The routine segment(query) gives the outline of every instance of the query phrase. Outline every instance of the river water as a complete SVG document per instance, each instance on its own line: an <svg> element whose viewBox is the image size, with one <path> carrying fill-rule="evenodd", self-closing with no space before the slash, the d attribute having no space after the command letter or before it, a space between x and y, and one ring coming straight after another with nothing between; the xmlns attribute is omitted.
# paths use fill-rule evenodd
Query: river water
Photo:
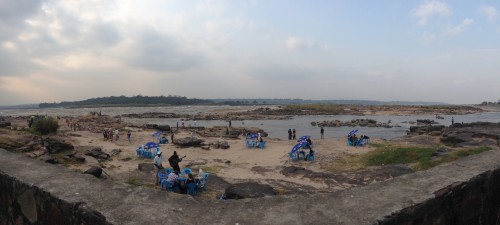
<svg viewBox="0 0 500 225"><path fill-rule="evenodd" d="M445 119L436 119L434 115L424 116L365 116L343 115L313 116L296 116L292 119L288 120L254 120L232 121L232 127L258 127L268 132L270 138L288 139L288 129L296 129L298 137L305 135L310 135L314 138L320 138L320 128L311 125L311 122L319 122L332 120L349 121L355 119L372 119L384 123L391 121L391 125L400 127L387 128L373 127L325 127L325 138L342 138L353 129L359 129L358 135L363 134L373 138L380 138L389 139L404 136L411 125L408 121L415 121L418 119L430 119L448 127L451 123L451 118L454 118L455 123L484 122L500 123L500 112L486 112L482 113L463 115L441 115ZM124 114L153 112L187 114L194 115L194 114L226 109L253 109L257 106L163 106L161 107L122 107L100 108L89 108L67 109L60 108L46 109L30 109L0 110L0 116L23 116L34 115L65 116L78 116L86 114L92 111L100 111L104 115L116 116ZM168 125L175 127L177 123L181 124L179 119L137 118L128 118L122 117L123 121L139 125L149 123L149 124ZM218 126L227 126L229 121L215 120L202 120L196 122L196 126L203 126L207 127ZM184 121L185 126L194 126L196 121Z"/></svg>

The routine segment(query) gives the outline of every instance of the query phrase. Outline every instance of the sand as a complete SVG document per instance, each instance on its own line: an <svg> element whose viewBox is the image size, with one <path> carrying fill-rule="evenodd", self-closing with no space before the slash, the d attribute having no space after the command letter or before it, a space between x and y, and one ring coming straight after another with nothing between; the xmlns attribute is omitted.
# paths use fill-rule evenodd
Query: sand
<svg viewBox="0 0 500 225"><path fill-rule="evenodd" d="M246 181L256 181L262 183L267 183L273 186L286 184L302 186L308 186L319 191L332 191L343 188L327 185L321 180L308 178L301 176L286 176L280 171L286 166L295 166L318 172L325 172L337 160L350 154L359 154L369 151L372 147L357 147L347 146L345 140L331 139L312 139L316 153L314 161L291 161L288 154L297 141L293 140L265 139L267 146L263 149L245 147L245 137L237 139L227 139L230 149L215 149L205 150L198 147L181 148L169 143L161 145L164 159L163 166L168 166L167 158L175 151L181 156L187 156L180 164L181 169L188 166L195 171L201 168L206 171L216 175L231 183L236 183ZM104 141L101 134L84 131L69 131L72 143L76 146L96 146L101 147L103 151L109 154L115 149L121 149L121 153L112 157L112 160L101 163L91 157L86 157L86 162L82 164L72 165L72 168L83 171L92 166L105 166L104 170L111 178L126 182L130 175L136 172L139 164L143 162L152 163L153 159L144 159L136 157L136 148L150 141L157 141L152 135L154 131L131 128L132 132L131 144L126 137L126 132L122 130L119 141ZM187 137L192 136L187 129L176 134L175 138ZM208 143L225 139L219 138L197 137ZM153 175L150 175L147 180L153 183ZM60 127L64 130L68 128Z"/></svg>

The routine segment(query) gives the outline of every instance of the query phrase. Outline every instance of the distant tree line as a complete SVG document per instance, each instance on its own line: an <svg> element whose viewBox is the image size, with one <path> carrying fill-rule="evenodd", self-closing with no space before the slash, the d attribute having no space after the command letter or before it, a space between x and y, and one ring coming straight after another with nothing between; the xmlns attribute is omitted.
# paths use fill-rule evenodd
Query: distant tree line
<svg viewBox="0 0 500 225"><path fill-rule="evenodd" d="M484 105L482 106L489 105L498 105L496 106L500 105L500 99L496 102L490 102L484 101L479 105Z"/></svg>
<svg viewBox="0 0 500 225"><path fill-rule="evenodd" d="M123 96L117 96L105 97L93 98L81 101L65 101L58 103L44 103L38 104L40 108L68 107L76 107L99 106L137 106L160 105L186 105L207 104L211 104L214 102L210 100L199 99L168 95L170 96L144 96L140 95L129 97Z"/></svg>

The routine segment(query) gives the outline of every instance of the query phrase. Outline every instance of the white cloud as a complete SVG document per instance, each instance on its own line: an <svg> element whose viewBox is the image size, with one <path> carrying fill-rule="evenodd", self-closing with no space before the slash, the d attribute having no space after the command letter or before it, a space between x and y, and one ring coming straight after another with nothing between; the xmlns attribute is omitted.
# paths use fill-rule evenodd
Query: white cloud
<svg viewBox="0 0 500 225"><path fill-rule="evenodd" d="M495 7L491 6L483 6L480 8L480 12L491 22L494 22L498 15L498 13Z"/></svg>
<svg viewBox="0 0 500 225"><path fill-rule="evenodd" d="M433 0L429 1L426 1L417 8L413 10L412 9L412 14L417 17L419 17L418 25L424 25L428 22L429 18L430 17L434 15L446 16L450 16L453 14L451 8L448 4L438 1Z"/></svg>
<svg viewBox="0 0 500 225"><path fill-rule="evenodd" d="M321 49L326 50L328 46L320 44L313 40L309 40L297 37L291 36L289 36L285 41L285 46L287 49L294 50L302 50L317 49Z"/></svg>
<svg viewBox="0 0 500 225"><path fill-rule="evenodd" d="M463 20L462 23L454 27L449 27L446 32L446 34L451 35L456 35L461 33L465 31L466 27L467 27L473 24L475 22L471 19L467 18Z"/></svg>

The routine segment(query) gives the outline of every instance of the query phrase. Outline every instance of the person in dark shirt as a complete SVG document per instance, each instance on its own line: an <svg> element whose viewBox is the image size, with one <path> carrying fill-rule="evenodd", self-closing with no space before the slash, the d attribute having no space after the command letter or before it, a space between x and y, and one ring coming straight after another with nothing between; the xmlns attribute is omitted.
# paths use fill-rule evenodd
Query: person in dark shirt
<svg viewBox="0 0 500 225"><path fill-rule="evenodd" d="M180 162L183 160L178 157L180 156L178 156L176 151L175 150L173 154L168 160L170 165L173 169L175 171L180 172L179 162Z"/></svg>

